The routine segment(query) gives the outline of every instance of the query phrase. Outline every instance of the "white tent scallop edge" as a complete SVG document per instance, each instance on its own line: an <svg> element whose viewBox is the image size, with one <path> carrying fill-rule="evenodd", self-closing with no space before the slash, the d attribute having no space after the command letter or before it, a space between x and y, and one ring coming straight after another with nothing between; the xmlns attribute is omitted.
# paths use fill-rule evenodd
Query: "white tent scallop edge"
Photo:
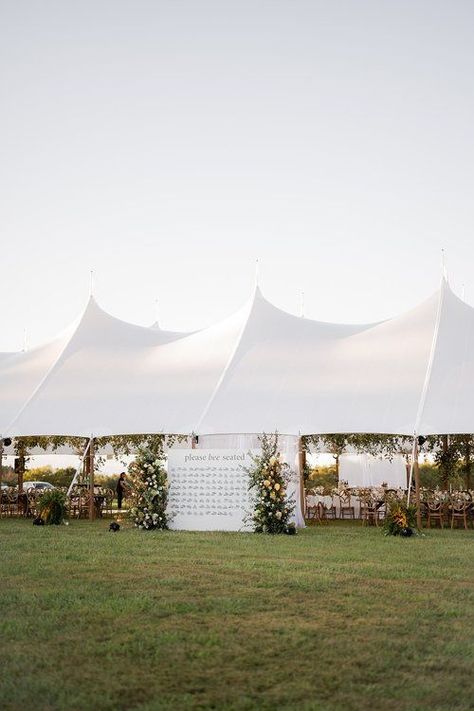
<svg viewBox="0 0 474 711"><path fill-rule="evenodd" d="M455 296L444 277L439 290L423 303L403 315L379 323L355 326L320 322L291 315L268 303L257 287L251 299L237 313L204 330L189 334L179 334L131 325L105 313L91 297L83 315L59 338L28 353L8 354L0 359L0 428L3 435L62 434L80 436L145 433L222 434L276 431L289 435L320 433L372 432L400 434L473 433L474 419L471 408L474 392L474 310Z"/></svg>

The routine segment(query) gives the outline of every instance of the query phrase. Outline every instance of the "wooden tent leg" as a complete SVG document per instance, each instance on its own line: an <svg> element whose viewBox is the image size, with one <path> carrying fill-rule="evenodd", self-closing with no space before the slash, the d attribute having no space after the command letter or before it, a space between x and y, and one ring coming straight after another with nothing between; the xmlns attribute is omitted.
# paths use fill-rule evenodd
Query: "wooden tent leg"
<svg viewBox="0 0 474 711"><path fill-rule="evenodd" d="M2 491L3 475L3 438L0 438L0 518L2 515L2 506L3 502L2 501L3 495Z"/></svg>
<svg viewBox="0 0 474 711"><path fill-rule="evenodd" d="M303 518L306 518L306 504L305 489L304 474L306 463L306 452L303 446L303 441L301 436L298 441L298 459L300 479L300 489L301 511Z"/></svg>
<svg viewBox="0 0 474 711"><path fill-rule="evenodd" d="M89 458L89 516L89 520L94 520L95 516L95 510L94 487L94 440L92 437L90 441Z"/></svg>
<svg viewBox="0 0 474 711"><path fill-rule="evenodd" d="M415 490L416 515L417 519L417 527L421 530L422 524L421 508L420 489L420 482L419 463L418 458L419 454L418 449L418 442L415 438L414 457L414 468Z"/></svg>

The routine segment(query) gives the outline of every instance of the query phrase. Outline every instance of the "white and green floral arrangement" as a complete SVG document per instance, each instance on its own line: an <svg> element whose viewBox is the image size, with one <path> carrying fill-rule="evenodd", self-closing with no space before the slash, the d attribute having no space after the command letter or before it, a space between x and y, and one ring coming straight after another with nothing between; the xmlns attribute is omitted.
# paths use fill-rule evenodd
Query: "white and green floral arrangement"
<svg viewBox="0 0 474 711"><path fill-rule="evenodd" d="M294 497L288 497L287 489L291 476L291 469L287 463L282 462L278 450L278 434L269 435L264 434L260 437L261 447L261 454L252 456L254 466L247 470L249 477L249 491L255 503L253 513L249 516L255 532L274 534L292 534L296 533L295 525L289 521L295 507Z"/></svg>
<svg viewBox="0 0 474 711"><path fill-rule="evenodd" d="M143 530L168 529L168 517L166 512L168 500L168 478L165 466L166 460L162 447L154 448L143 446L138 449L136 458L129 467L131 493L133 504L130 510L130 515L136 527Z"/></svg>

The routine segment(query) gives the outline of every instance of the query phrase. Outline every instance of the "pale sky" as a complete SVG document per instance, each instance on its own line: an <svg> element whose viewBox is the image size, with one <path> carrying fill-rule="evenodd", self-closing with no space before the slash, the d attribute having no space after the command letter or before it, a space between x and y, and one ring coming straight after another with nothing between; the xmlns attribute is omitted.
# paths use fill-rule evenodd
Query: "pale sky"
<svg viewBox="0 0 474 711"><path fill-rule="evenodd" d="M148 326L154 319L156 298L163 327L183 330L203 327L237 309L252 292L255 258L260 258L262 291L274 303L297 314L300 290L305 290L306 316L323 320L367 322L389 317L415 305L438 287L443 246L453 287L474 303L474 42L474 4L459 0L270 0L147 0L0 0L0 200L2 324L0 350L21 349L26 326L30 346L53 336L77 316L87 300L90 268L95 270L95 295L104 309L124 319Z"/></svg>

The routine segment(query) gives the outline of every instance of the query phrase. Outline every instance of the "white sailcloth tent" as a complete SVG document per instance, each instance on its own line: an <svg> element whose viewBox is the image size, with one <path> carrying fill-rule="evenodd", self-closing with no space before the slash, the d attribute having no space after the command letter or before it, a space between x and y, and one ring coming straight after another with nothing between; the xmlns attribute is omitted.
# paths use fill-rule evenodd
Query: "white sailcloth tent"
<svg viewBox="0 0 474 711"><path fill-rule="evenodd" d="M26 353L4 354L0 357L0 433L12 436L64 434L89 437L116 434L154 433L213 434L250 433L277 431L288 435L355 432L404 434L473 433L474 415L471 407L474 387L474 309L457 298L444 278L439 290L423 303L401 316L368 326L331 324L293 316L270 304L257 287L251 299L234 315L197 333L183 334L136 326L110 316L91 298L82 316L55 341Z"/></svg>

